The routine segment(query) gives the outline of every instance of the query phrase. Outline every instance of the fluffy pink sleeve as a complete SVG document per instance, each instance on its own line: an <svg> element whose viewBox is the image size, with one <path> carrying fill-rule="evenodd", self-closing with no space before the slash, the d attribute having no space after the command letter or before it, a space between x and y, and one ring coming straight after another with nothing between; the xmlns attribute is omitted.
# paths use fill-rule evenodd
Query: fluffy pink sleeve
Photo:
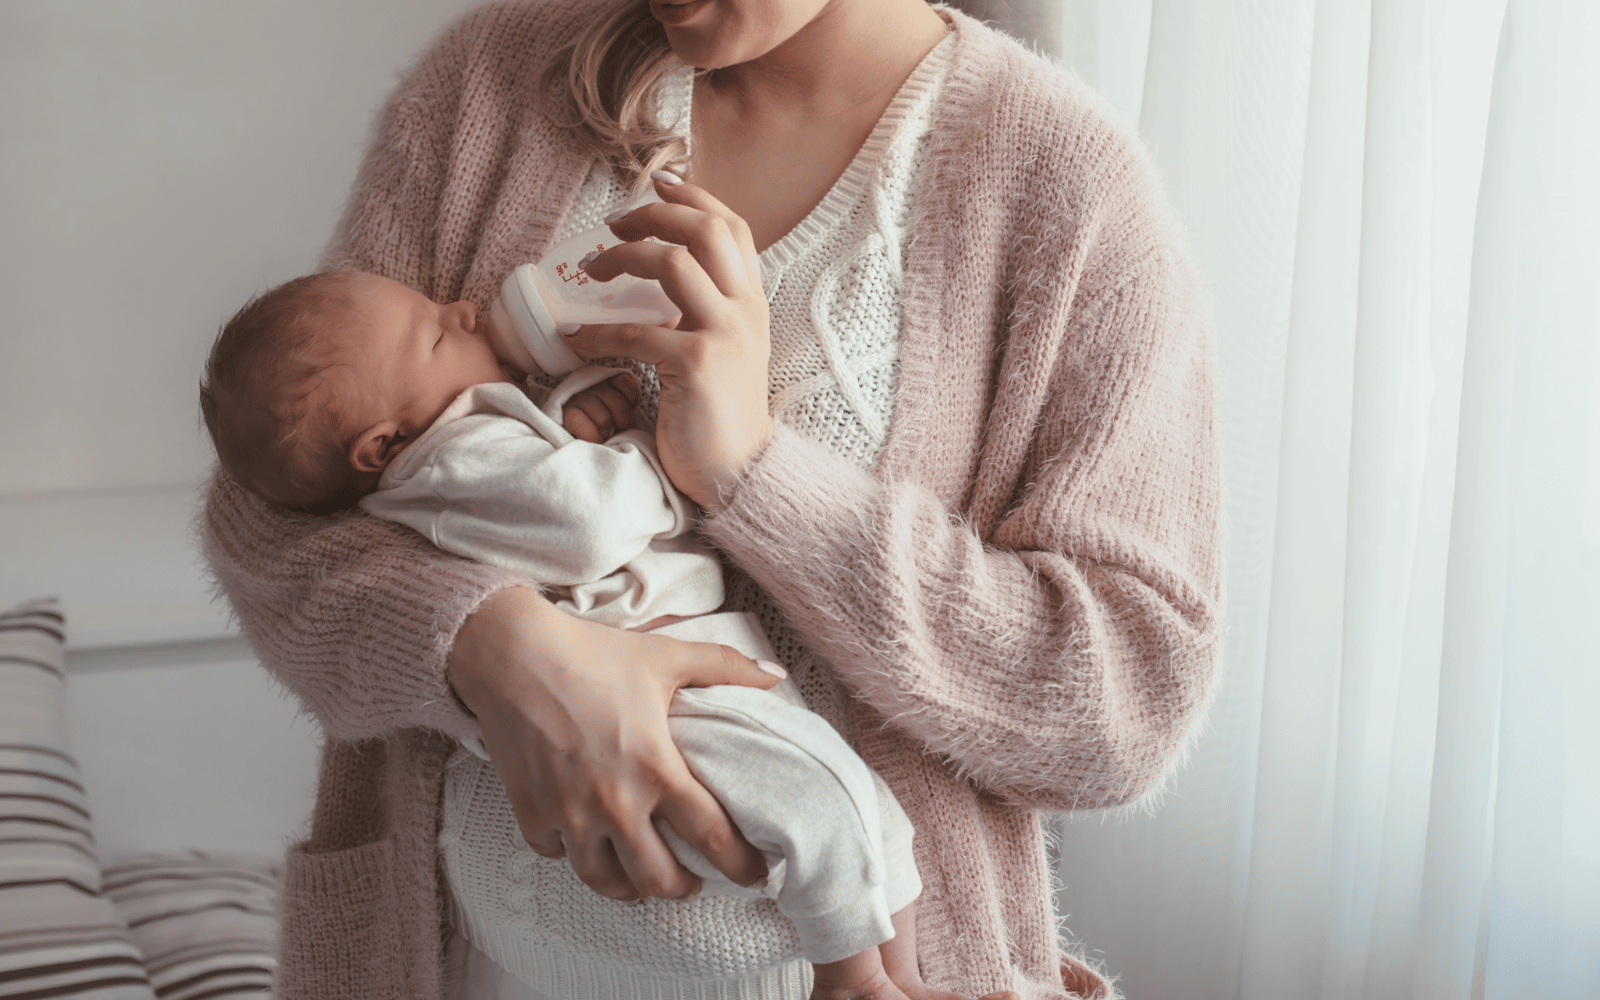
<svg viewBox="0 0 1600 1000"><path fill-rule="evenodd" d="M265 666L310 707L330 738L351 742L421 726L460 736L470 720L445 680L445 659L462 622L488 596L520 581L514 574L442 553L409 529L358 513L326 518L292 514L267 505L219 471L211 483L200 518L204 551L221 590L227 595L244 632Z"/></svg>
<svg viewBox="0 0 1600 1000"><path fill-rule="evenodd" d="M1066 332L1030 334L1050 341L1056 360L1028 385L1025 365L998 376L1013 398L998 398L965 507L943 503L913 467L875 479L781 425L706 530L713 541L769 591L804 638L871 707L994 796L1022 806L1091 809L1128 803L1158 786L1199 724L1213 686L1220 636L1219 494L1208 330L1199 288L1181 259L1160 256L1052 317ZM1013 482L986 479L1007 441L1027 453ZM974 515L972 496L1000 496L992 516Z"/></svg>

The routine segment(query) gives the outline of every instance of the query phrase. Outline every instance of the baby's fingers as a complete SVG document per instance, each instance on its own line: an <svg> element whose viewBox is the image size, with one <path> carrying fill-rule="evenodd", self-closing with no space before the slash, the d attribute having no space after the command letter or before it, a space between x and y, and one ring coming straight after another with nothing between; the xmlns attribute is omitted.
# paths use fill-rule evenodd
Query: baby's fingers
<svg viewBox="0 0 1600 1000"><path fill-rule="evenodd" d="M593 443L602 443L631 424L633 411L641 395L638 383L630 373L623 372L607 382L575 394L563 409L563 427L577 439Z"/></svg>
<svg viewBox="0 0 1600 1000"><path fill-rule="evenodd" d="M563 409L563 427L578 440L595 444L605 443L615 432L609 415L600 405L591 402L587 407L583 401L573 400Z"/></svg>

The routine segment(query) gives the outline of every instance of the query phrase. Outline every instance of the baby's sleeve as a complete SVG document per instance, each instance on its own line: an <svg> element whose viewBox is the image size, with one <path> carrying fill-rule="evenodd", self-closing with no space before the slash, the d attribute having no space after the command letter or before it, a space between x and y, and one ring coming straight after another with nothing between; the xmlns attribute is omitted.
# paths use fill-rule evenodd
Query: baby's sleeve
<svg viewBox="0 0 1600 1000"><path fill-rule="evenodd" d="M888 911L893 915L920 898L923 888L914 858L914 827L886 782L878 773L868 768L876 789L883 846L885 873L884 889Z"/></svg>
<svg viewBox="0 0 1600 1000"><path fill-rule="evenodd" d="M557 445L521 421L501 416L475 415L457 419L437 442L421 441L414 447L431 446L428 454L409 463L416 470L363 499L360 505L373 515L412 527L441 549L523 574L547 584L570 586L602 578L641 554L656 537L670 537L685 530L686 515L676 506L674 492L659 472L646 436L628 433L601 444L572 440Z"/></svg>

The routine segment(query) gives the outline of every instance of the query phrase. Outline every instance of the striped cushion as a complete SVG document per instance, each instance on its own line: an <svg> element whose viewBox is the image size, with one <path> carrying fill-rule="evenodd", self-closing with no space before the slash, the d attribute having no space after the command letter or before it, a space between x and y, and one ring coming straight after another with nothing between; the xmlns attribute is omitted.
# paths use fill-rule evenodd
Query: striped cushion
<svg viewBox="0 0 1600 1000"><path fill-rule="evenodd" d="M182 855L142 856L119 863L104 870L105 891L121 911L144 955L151 980L161 1000L194 1000L241 997L258 999L269 991L276 964L275 955L280 867L270 860L193 853Z"/></svg>
<svg viewBox="0 0 1600 1000"><path fill-rule="evenodd" d="M154 1000L139 952L112 903L103 896L88 807L77 765L67 745L64 709L63 617L55 600L37 600L0 612L0 1000L91 997L95 1000Z"/></svg>

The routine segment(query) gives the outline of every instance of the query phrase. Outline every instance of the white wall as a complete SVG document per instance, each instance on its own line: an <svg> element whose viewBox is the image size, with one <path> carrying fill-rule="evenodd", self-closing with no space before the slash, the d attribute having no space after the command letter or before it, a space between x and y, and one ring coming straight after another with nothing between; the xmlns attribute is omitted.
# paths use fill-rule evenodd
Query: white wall
<svg viewBox="0 0 1600 1000"><path fill-rule="evenodd" d="M199 421L195 385L217 326L250 295L314 266L355 172L373 115L399 72L469 0L3 0L0 4L0 458L0 606L45 592L62 596L68 619L69 714L104 856L188 846L276 853L309 813L316 751L315 727L267 679L210 598L188 538L188 516L212 455Z"/></svg>
<svg viewBox="0 0 1600 1000"><path fill-rule="evenodd" d="M172 852L189 848L274 856L302 835L313 801L318 740L314 725L269 679L241 645L215 643L110 656L69 658L67 709L71 746L80 765L93 815L97 846L103 861L148 851Z"/></svg>
<svg viewBox="0 0 1600 1000"><path fill-rule="evenodd" d="M192 484L210 464L209 446L197 420L196 381L216 327L251 294L314 266L353 176L372 116L399 71L440 27L470 4L465 0L5 0L0 6L0 298L5 305L0 344L0 498L31 493Z"/></svg>

